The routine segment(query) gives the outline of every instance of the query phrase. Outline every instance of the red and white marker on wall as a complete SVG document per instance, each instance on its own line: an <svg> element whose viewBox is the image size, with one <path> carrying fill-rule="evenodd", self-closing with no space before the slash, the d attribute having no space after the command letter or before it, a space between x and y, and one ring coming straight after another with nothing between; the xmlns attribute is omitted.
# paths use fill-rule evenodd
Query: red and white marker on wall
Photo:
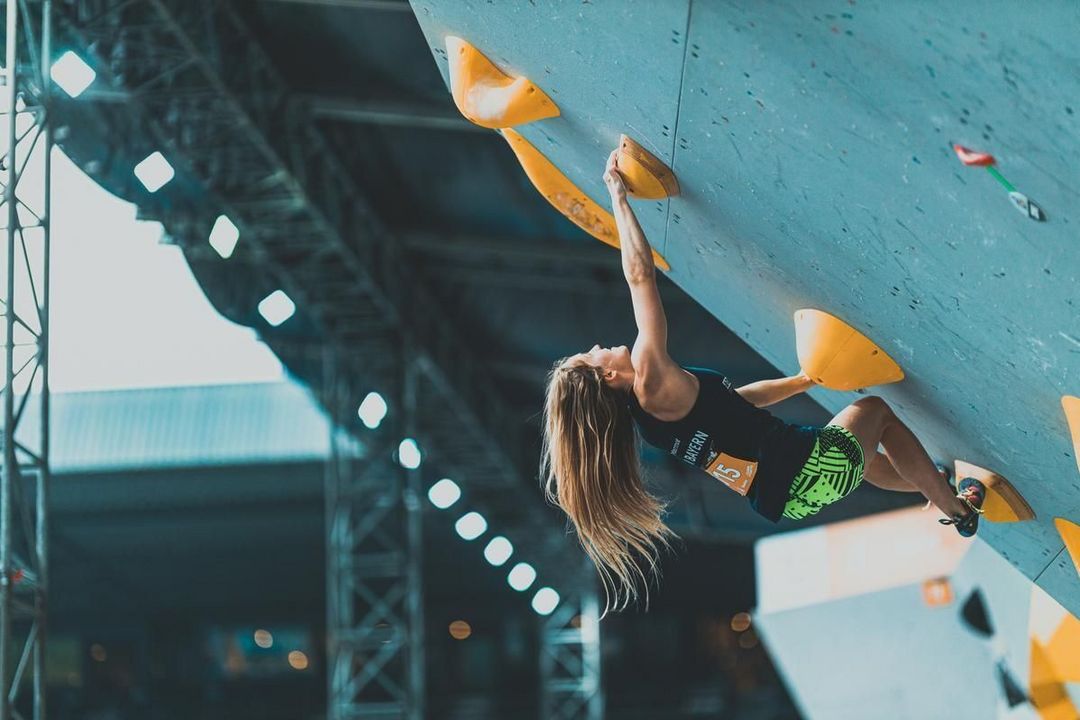
<svg viewBox="0 0 1080 720"><path fill-rule="evenodd" d="M1035 221L1046 221L1046 216L1042 209L1025 195L1017 190L995 167L996 161L991 154L972 150L956 143L953 147L961 162L968 166L978 166L985 167L990 174L1008 191L1010 199L1016 209Z"/></svg>

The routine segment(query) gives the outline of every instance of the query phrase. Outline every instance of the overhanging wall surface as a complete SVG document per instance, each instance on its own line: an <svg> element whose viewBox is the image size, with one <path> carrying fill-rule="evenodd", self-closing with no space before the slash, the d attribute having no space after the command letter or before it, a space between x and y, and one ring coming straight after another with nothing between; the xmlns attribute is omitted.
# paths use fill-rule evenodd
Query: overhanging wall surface
<svg viewBox="0 0 1080 720"><path fill-rule="evenodd" d="M445 80L449 81L444 38L455 34L473 44L503 71L528 77L547 93L562 113L557 119L514 128L598 202L607 197L601 177L607 157L622 132L630 135L669 165L673 156L680 80L689 8L685 1L620 3L609 1L588 4L555 2L491 4L479 1L416 0L413 7ZM669 202L645 202L638 216L643 228L651 237L663 237Z"/></svg>
<svg viewBox="0 0 1080 720"><path fill-rule="evenodd" d="M939 458L963 458L994 469L1014 480L1040 517L1034 524L985 527L983 536L1029 577L1037 577L1061 549L1051 516L1080 514L1080 489L1058 398L1080 384L1080 257L1076 245L1079 144L1073 139L1080 124L1066 109L1080 94L1080 54L1069 30L1080 18L1077 6L1051 3L1034 14L1016 5L995 14L977 13L973 5L837 5L814 4L801 11L749 12L728 3L695 3L690 42L700 38L702 52L687 61L679 135L689 147L677 150L675 166L687 192L669 226L666 251L677 281L779 367L794 369L789 317L797 307L814 306L834 312L869 334L903 365L909 379L881 390ZM1041 225L1018 214L985 169L963 167L949 146L955 141L996 153L1006 177L1044 206L1051 220ZM819 400L837 410L850 398L822 391ZM1079 581L1069 590L1074 611L1080 604Z"/></svg>
<svg viewBox="0 0 1080 720"><path fill-rule="evenodd" d="M585 5L543 0L525 5L414 0L413 7L445 76L444 35L465 37L504 69L529 76L560 106L562 116L518 129L593 198L607 204L599 175L608 151L624 131L673 164L684 194L667 203L637 203L646 232L672 265L671 278L782 370L796 370L791 314L799 307L817 307L835 313L872 337L905 368L905 382L877 389L941 459L963 458L1011 478L1038 514L1038 521L985 527L980 534L1007 559L1074 612L1080 611L1080 584L1052 524L1053 516L1080 517L1080 482L1060 404L1060 395L1080 393L1080 259L1076 229L1080 222L1080 46L1074 40L1080 6L1064 2L1022 4L821 2L778 4L722 2L630 2L599 0ZM994 153L1004 176L1044 208L1049 221L1036 224L1013 209L1003 188L984 169L964 167L951 149L954 142ZM817 390L813 394L828 409L839 410L856 395Z"/></svg>

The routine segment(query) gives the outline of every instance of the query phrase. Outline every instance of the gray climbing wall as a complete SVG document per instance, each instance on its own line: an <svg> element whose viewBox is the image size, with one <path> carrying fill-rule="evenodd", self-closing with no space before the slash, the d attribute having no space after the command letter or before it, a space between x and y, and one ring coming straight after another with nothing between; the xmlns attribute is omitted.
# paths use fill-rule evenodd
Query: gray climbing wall
<svg viewBox="0 0 1080 720"><path fill-rule="evenodd" d="M1001 555L1074 613L1080 613L1080 580L1052 524L1055 515L1080 521L1080 480L1059 398L1080 392L1080 47L1080 3L802 1L777 3L683 0L506 1L414 0L412 5L445 77L444 35L460 34L507 71L528 75L561 107L562 116L517 129L597 201L607 202L600 176L608 151L625 131L674 167L684 194L670 201L637 204L643 227L672 266L670 277L780 369L797 370L791 314L800 307L816 307L838 315L873 338L906 369L906 381L878 389L939 458L962 458L1007 475L1039 515L1032 523L987 526L979 533ZM963 166L951 148L954 142L994 154L1004 176L1045 209L1049 221L1038 224L1018 212L986 169ZM856 395L816 389L812 393L826 407L838 411Z"/></svg>

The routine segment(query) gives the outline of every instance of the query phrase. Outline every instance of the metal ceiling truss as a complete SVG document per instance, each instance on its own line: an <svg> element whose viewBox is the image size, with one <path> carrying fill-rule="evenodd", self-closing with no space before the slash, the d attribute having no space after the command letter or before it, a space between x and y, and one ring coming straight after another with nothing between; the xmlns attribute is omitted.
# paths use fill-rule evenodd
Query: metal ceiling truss
<svg viewBox="0 0 1080 720"><path fill-rule="evenodd" d="M4 456L0 480L0 720L45 717L45 649L48 566L49 397L48 392L49 239L52 136L49 131L49 90L51 1L7 0L1 124L6 139L0 159L6 239L0 306L5 319L2 451ZM32 403L41 406L37 431L24 432L26 409ZM32 158L35 168L27 171Z"/></svg>
<svg viewBox="0 0 1080 720"><path fill-rule="evenodd" d="M101 102L102 112L141 113L153 137L178 172L175 181L185 192L164 190L140 203L144 216L160 220L184 248L203 248L212 220L223 211L240 227L244 250L296 300L300 311L313 320L337 354L342 372L353 381L353 398L393 376L395 355L379 348L395 345L401 335L412 339L423 381L418 413L419 438L435 452L467 470L466 483L472 488L524 490L523 469L535 466L522 441L524 422L509 413L461 332L425 286L415 281L402 245L382 226L341 160L303 106L291 101L289 89L232 5L218 0L72 0L64 5L62 26L90 47L101 66L98 71L127 94L127 103ZM514 503L503 522L542 530L551 528L537 502ZM277 349L278 333L268 332L267 341ZM438 438L423 436L429 427Z"/></svg>

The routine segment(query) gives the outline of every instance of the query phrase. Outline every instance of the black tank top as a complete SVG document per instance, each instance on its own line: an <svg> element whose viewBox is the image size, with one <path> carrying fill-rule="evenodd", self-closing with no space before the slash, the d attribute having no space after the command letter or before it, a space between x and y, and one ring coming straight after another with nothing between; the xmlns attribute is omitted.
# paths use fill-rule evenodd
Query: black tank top
<svg viewBox="0 0 1080 720"><path fill-rule="evenodd" d="M788 424L764 409L756 407L736 392L727 378L714 370L687 367L687 371L699 378L700 390L694 405L684 418L671 422L659 420L642 409L632 391L628 393L630 410L646 442L704 470L747 497L757 512L775 523L780 519L793 479L810 456L819 428Z"/></svg>

